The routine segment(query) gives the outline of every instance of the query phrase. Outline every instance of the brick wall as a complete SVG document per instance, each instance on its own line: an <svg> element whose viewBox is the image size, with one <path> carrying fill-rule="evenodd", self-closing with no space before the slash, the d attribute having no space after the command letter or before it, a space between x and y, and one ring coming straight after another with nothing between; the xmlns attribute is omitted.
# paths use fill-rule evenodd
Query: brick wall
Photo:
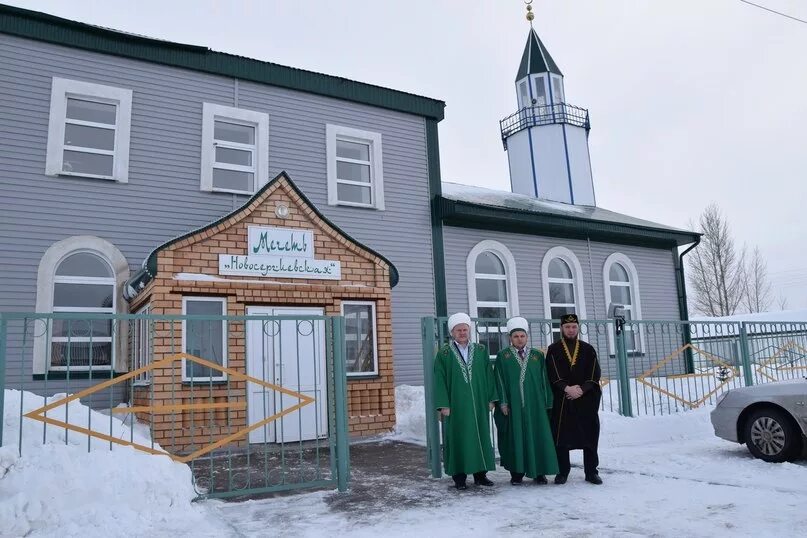
<svg viewBox="0 0 807 538"><path fill-rule="evenodd" d="M165 248L158 253L158 270L156 276L137 298L132 311L149 302L152 314L182 314L182 298L190 296L226 297L227 315L244 316L247 306L261 305L282 306L317 306L323 308L326 315L341 315L341 301L350 300L374 301L376 310L378 376L348 380L349 431L355 435L371 435L389 431L395 424L389 271L387 263L359 246L320 219L291 186L286 178L281 177L257 195L249 205L215 226L197 233ZM170 452L187 453L209 445L211 440L247 427L246 381L231 378L229 383L218 385L182 383L181 361L177 360L170 367L152 371L152 386L136 387L134 405L166 405L210 403L230 403L234 408L199 411L182 410L153 416L154 439ZM293 279L223 276L218 275L219 254L243 255L247 253L248 225L255 225L313 230L316 259L340 260L341 264L341 280ZM153 361L157 361L181 352L181 322L157 322ZM246 374L246 338L243 322L230 322L228 328L227 368ZM177 274L212 275L213 280L176 279ZM289 216L283 220L274 214L278 203L287 204ZM151 413L143 413L138 417L147 421L151 419ZM245 436L236 443L243 446L247 441Z"/></svg>

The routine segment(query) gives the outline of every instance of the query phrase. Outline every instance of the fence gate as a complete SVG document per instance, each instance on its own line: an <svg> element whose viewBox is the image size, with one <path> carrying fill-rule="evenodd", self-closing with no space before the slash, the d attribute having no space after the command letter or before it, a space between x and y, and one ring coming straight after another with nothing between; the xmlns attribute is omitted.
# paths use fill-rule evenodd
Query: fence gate
<svg viewBox="0 0 807 538"><path fill-rule="evenodd" d="M314 487L337 487L341 492L347 489L350 469L349 462L344 320L315 309L252 307L247 316L185 315L61 313L43 314L0 314L0 386L19 391L20 427L15 433L20 454L34 433L38 442L86 445L86 450L112 450L125 446L156 455L164 455L190 466L198 498L241 496ZM4 434L0 420L0 443Z"/></svg>

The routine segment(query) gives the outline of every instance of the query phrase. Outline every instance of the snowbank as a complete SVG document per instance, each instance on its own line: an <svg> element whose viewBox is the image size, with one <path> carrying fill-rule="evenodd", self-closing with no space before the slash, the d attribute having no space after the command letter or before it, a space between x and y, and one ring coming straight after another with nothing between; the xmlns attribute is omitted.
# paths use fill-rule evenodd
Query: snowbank
<svg viewBox="0 0 807 538"><path fill-rule="evenodd" d="M425 395L423 386L400 385L395 388L396 412L396 424L395 431L389 438L396 440L418 444L425 446L426 442L425 407Z"/></svg>
<svg viewBox="0 0 807 538"><path fill-rule="evenodd" d="M85 435L23 417L21 422L21 415L44 405L44 399L29 392L5 390L3 445L0 453L0 536L117 536L154 533L186 533L193 528L196 536L205 535L211 526L207 508L190 503L195 496L189 466L174 462L166 456L150 455L134 449L114 444L95 438L90 439ZM119 419L93 411L77 400L48 412L48 416L63 421L67 412L70 424L149 446L152 441L137 428L133 431ZM64 393L49 397L48 403L65 398ZM22 457L19 453L20 438L22 443Z"/></svg>

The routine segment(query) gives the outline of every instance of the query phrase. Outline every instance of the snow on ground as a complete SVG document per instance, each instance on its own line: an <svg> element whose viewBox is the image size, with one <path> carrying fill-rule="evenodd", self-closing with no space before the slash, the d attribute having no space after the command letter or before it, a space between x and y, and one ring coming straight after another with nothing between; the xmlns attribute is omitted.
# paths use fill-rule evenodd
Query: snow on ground
<svg viewBox="0 0 807 538"><path fill-rule="evenodd" d="M596 487L583 481L580 452L573 453L574 469L566 486L510 486L508 472L498 469L490 475L496 487L457 492L450 487L450 478L404 482L391 479L388 488L403 489L404 502L392 503L384 510L350 511L334 509L337 492L321 491L239 503L208 501L192 504L193 491L189 469L162 456L154 456L96 441L88 454L86 436L71 433L66 445L63 428L48 427L47 444L42 444L43 424L25 418L23 422L23 457L17 457L21 392L6 391L4 447L0 450L0 536L215 536L219 537L284 536L466 536L470 533L498 536L534 535L553 536L788 536L807 526L807 467L806 463L774 465L754 460L744 447L714 437L707 408L676 414L629 419L602 411L601 474L606 484ZM383 442L400 441L425 444L423 388L402 386L396 389L397 430ZM70 423L109 431L109 417L89 410L76 402L70 405ZM143 432L131 432L126 425L113 418L112 435L149 444ZM42 398L22 392L22 407L26 411L42 405ZM428 474L424 453L422 477Z"/></svg>
<svg viewBox="0 0 807 538"><path fill-rule="evenodd" d="M243 536L257 536L270 531L283 536L446 536L488 535L599 536L763 536L790 535L807 524L807 467L803 464L768 464L752 458L744 447L715 438L709 420L709 407L685 413L630 419L611 413L601 413L602 427L600 455L603 486L593 486L583 481L582 469L575 467L566 486L509 486L509 473L500 469L489 475L498 484L492 489L471 488L462 494L450 488L450 478L425 482L441 499L432 506L410 509L392 506L383 513L347 514L332 511L326 501L335 493L320 492L276 499L235 504L218 504L213 507ZM397 387L398 426L391 438L423 442L423 387ZM414 500L427 494L421 486L408 492ZM573 452L573 463L582 464L580 452Z"/></svg>
<svg viewBox="0 0 807 538"><path fill-rule="evenodd" d="M195 536L226 536L221 523L210 518L208 508L190 502L196 495L191 482L191 472L187 465L175 463L167 457L150 455L132 448L116 445L93 437L88 453L88 436L74 432L66 433L64 428L44 424L29 418L22 418L22 457L19 453L21 408L26 413L44 405L44 399L29 392L5 390L3 445L0 449L0 537L33 536L89 537L189 535L192 528ZM148 431L136 428L134 432L117 418L92 411L77 401L69 402L67 412L70 424L149 446ZM65 406L60 406L48 412L48 417L65 421ZM60 394L49 398L48 403L66 397Z"/></svg>

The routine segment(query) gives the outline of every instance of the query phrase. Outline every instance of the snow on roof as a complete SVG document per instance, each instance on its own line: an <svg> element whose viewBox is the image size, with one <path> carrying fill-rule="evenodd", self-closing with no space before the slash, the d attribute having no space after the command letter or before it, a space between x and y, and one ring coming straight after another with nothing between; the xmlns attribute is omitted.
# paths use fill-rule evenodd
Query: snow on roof
<svg viewBox="0 0 807 538"><path fill-rule="evenodd" d="M645 220L593 206L581 206L538 199L531 196L498 190L449 182L442 182L442 195L446 198L458 201L516 210L570 217L582 219L643 227L691 234L693 232Z"/></svg>
<svg viewBox="0 0 807 538"><path fill-rule="evenodd" d="M730 316L716 317L694 316L690 318L693 321L737 322L757 322L761 323L772 322L807 322L807 309L796 309L792 310L787 310L771 312L751 313L737 314Z"/></svg>

